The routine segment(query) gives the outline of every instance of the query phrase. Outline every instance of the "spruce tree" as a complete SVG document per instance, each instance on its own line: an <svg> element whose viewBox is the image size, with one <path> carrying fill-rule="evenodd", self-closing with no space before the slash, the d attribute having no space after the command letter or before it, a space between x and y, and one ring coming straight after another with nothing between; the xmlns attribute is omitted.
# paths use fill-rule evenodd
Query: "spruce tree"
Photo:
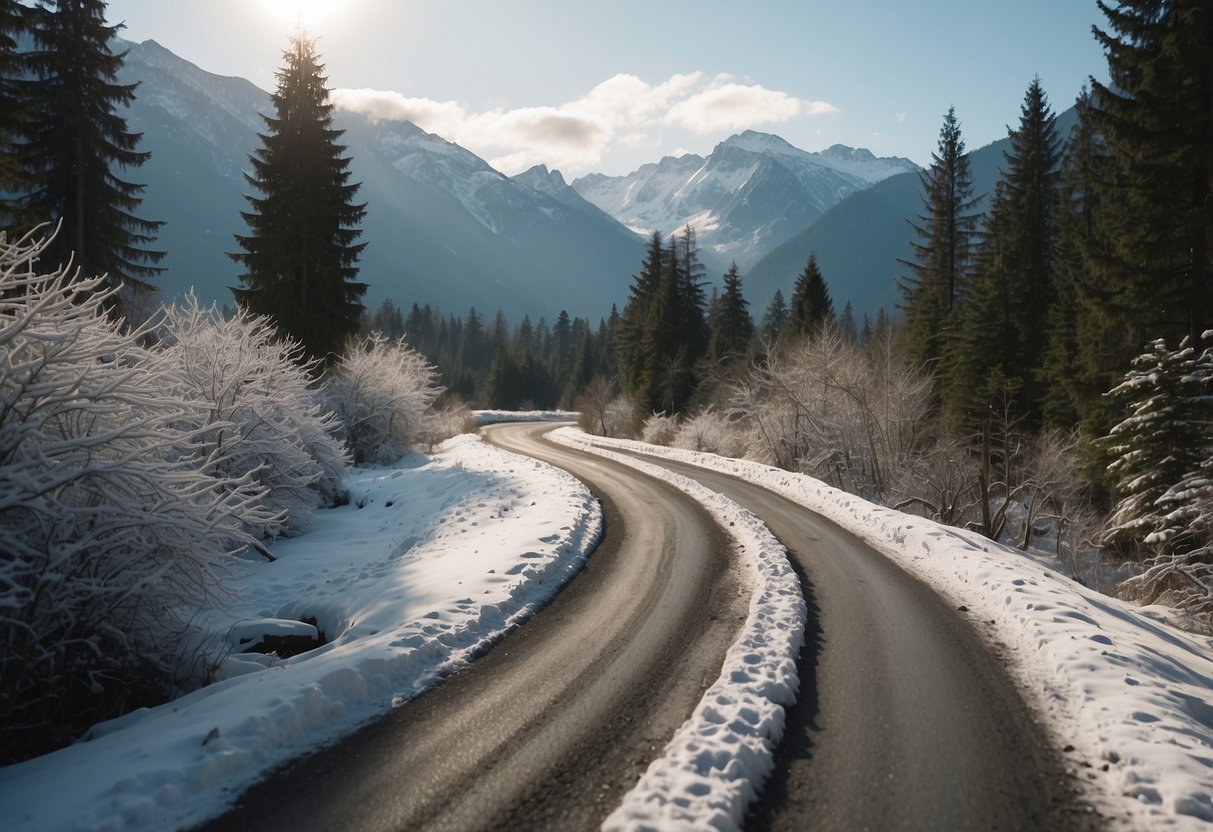
<svg viewBox="0 0 1213 832"><path fill-rule="evenodd" d="M1019 127L1010 131L1003 172L995 189L977 257L976 273L970 295L961 310L959 327L944 350L944 402L960 422L981 418L993 401L1007 401L1029 428L1039 425L1044 394L1043 375L1044 354L1048 336L1047 317L1055 298L1053 273L1057 235L1057 208L1060 179L1060 144L1054 124L1055 119L1038 78L1031 82L1022 105ZM991 380L996 380L998 389L991 388Z"/></svg>
<svg viewBox="0 0 1213 832"><path fill-rule="evenodd" d="M165 253L147 249L162 223L137 217L144 186L119 177L114 169L129 170L141 166L151 154L136 150L142 135L129 131L122 111L134 100L136 85L116 82L126 53L113 53L109 46L121 27L106 25L104 0L53 0L26 10L33 49L23 56L23 77L8 84L27 110L15 126L19 184L24 186L18 204L17 224L59 223L58 235L43 253L43 267L48 270L71 262L87 275L107 274L111 283L121 282L137 292L152 289L147 281L161 270L154 266Z"/></svg>
<svg viewBox="0 0 1213 832"><path fill-rule="evenodd" d="M1193 349L1185 339L1177 350L1169 350L1164 340L1158 339L1133 361L1129 373L1106 395L1121 419L1099 443L1111 461L1107 469L1114 481L1114 495L1116 502L1102 541L1124 553L1135 554L1149 547L1165 548L1181 544L1184 534L1183 511L1166 499L1167 494L1198 470L1210 455L1210 405L1208 372L1202 372Z"/></svg>
<svg viewBox="0 0 1213 832"><path fill-rule="evenodd" d="M274 114L263 116L268 131L260 136L262 145L250 159L253 173L245 178L259 194L247 197L251 209L242 213L250 233L235 236L241 252L231 255L245 270L233 291L240 305L251 312L271 317L283 333L299 341L310 356L327 360L340 353L347 339L357 331L366 284L356 282L358 257L365 244L355 242L361 233L358 224L365 216L365 205L352 202L361 185L350 183L349 158L343 156L346 148L338 143L343 131L334 129L326 77L311 38L301 31L292 36L272 99Z"/></svg>
<svg viewBox="0 0 1213 832"><path fill-rule="evenodd" d="M708 352L709 359L715 364L722 364L746 356L754 333L754 326L748 310L748 303L743 297L738 267L734 261L723 276L723 290L718 299L711 322L711 339Z"/></svg>
<svg viewBox="0 0 1213 832"><path fill-rule="evenodd" d="M634 398L639 395L644 361L642 347L649 306L661 282L667 253L661 232L656 230L650 234L645 256L639 273L634 276L628 300L620 317L617 346L620 389L627 395Z"/></svg>
<svg viewBox="0 0 1213 832"><path fill-rule="evenodd" d="M764 313L761 325L761 335L765 345L773 346L786 326L789 318L789 312L782 291L777 288Z"/></svg>
<svg viewBox="0 0 1213 832"><path fill-rule="evenodd" d="M1056 297L1048 315L1049 340L1044 357L1044 378L1047 385L1043 406L1046 424L1066 429L1081 421L1092 427L1089 417L1100 409L1100 394L1112 386L1118 361L1099 348L1104 311L1097 273L1089 268L1098 245L1097 228L1101 191L1099 185L1107 165L1107 155L1093 121L1092 98L1085 86L1075 104L1077 119L1064 148L1058 210L1058 238L1054 276ZM1104 423L1091 432L1102 435L1110 425Z"/></svg>
<svg viewBox="0 0 1213 832"><path fill-rule="evenodd" d="M19 83L21 79L23 61L17 49L17 42L26 26L26 9L15 0L0 0L0 227L8 227L14 222L16 206L9 196L18 193L22 188L19 173L19 164L15 151L15 145L21 128L26 119L27 102L23 99Z"/></svg>
<svg viewBox="0 0 1213 832"><path fill-rule="evenodd" d="M833 320L834 314L833 307L826 284L818 266L815 252L810 252L805 268L795 283L789 311L789 319L783 335L789 338L801 337L815 333L826 323Z"/></svg>
<svg viewBox="0 0 1213 832"><path fill-rule="evenodd" d="M968 289L975 229L979 219L972 194L972 178L964 143L954 108L950 108L945 116L937 148L930 167L920 175L925 209L917 223L911 223L919 239L912 244L913 259L901 262L911 271L899 281L904 303L906 349L909 360L917 365L939 360L955 324L956 307Z"/></svg>
<svg viewBox="0 0 1213 832"><path fill-rule="evenodd" d="M1092 124L1106 151L1095 156L1096 210L1093 228L1082 250L1083 264L1074 285L1079 379L1071 387L1088 431L1100 434L1114 418L1090 390L1105 390L1128 365L1140 344L1161 337L1172 343L1186 336L1195 344L1209 326L1213 304L1213 123L1208 102L1213 101L1213 63L1209 59L1209 44L1213 42L1213 9L1203 0L1125 0L1116 4L1097 3L1107 19L1107 29L1095 28L1096 37L1106 52L1110 81L1107 85L1092 81Z"/></svg>

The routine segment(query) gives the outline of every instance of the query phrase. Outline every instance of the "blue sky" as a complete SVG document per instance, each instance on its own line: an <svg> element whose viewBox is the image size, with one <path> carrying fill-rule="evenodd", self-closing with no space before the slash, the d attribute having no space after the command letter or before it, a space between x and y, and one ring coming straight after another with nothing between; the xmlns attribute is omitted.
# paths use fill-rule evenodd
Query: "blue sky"
<svg viewBox="0 0 1213 832"><path fill-rule="evenodd" d="M1106 78L1104 58L1089 30L1103 19L1093 0L850 0L742 3L533 0L112 0L109 21L126 23L125 37L139 41L150 38L214 73L245 76L267 90L300 8L309 17L340 105L384 117L406 117L473 150L509 174L543 161L573 177L592 171L623 173L668 154L705 153L729 135L747 127L778 134L807 151L839 143L928 163L945 109L954 104L971 150L1005 136L1032 76L1039 75L1056 110L1068 108L1087 77Z"/></svg>

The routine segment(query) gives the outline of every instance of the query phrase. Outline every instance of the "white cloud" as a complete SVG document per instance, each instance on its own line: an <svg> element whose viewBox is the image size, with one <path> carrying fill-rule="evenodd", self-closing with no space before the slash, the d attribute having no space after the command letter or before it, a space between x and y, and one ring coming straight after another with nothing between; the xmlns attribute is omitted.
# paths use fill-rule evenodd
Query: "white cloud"
<svg viewBox="0 0 1213 832"><path fill-rule="evenodd" d="M785 122L801 114L820 115L837 112L837 108L825 102L803 100L782 92L770 90L758 85L744 85L733 82L731 76L721 74L717 76L705 89L677 103L670 109L666 121L689 129L700 134L724 130L733 130L760 125Z"/></svg>
<svg viewBox="0 0 1213 832"><path fill-rule="evenodd" d="M837 111L826 102L802 100L786 93L735 83L729 75L719 75L709 81L702 72L676 74L660 84L651 84L631 74L618 74L602 82L581 97L561 105L520 108L497 107L473 113L457 102L408 97L396 92L365 89L334 89L331 99L339 109L362 113L372 120L406 120L476 152L504 173L515 173L542 162L573 176L592 169L612 147L656 146L660 140L655 133L668 124L700 134L780 123L801 115L813 116Z"/></svg>

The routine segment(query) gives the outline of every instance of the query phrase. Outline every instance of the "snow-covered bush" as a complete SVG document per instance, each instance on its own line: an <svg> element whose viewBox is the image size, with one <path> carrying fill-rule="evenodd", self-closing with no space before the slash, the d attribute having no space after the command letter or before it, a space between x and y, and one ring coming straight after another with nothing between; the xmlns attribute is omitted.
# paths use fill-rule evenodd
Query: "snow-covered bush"
<svg viewBox="0 0 1213 832"><path fill-rule="evenodd" d="M710 407L693 417L685 420L679 425L671 443L672 447L695 451L704 451L730 457L741 457L745 455L748 443L748 435L741 422L735 418L731 419Z"/></svg>
<svg viewBox="0 0 1213 832"><path fill-rule="evenodd" d="M64 271L37 275L35 263L46 242L9 242L0 235L0 726L0 763L48 750L73 738L89 725L133 706L160 701L172 685L177 646L195 613L217 592L217 570L229 555L251 544L243 524L271 514L259 506L263 489L249 477L227 479L203 474L193 433L180 426L196 418L199 404L172 397L148 360L146 329L127 332L104 311L111 294L102 278L79 278Z"/></svg>
<svg viewBox="0 0 1213 832"><path fill-rule="evenodd" d="M411 451L428 409L441 390L435 386L436 373L423 356L411 348L401 339L393 341L378 333L374 333L351 343L331 371L326 390L330 405L343 425L343 436L357 464L392 464Z"/></svg>
<svg viewBox="0 0 1213 832"><path fill-rule="evenodd" d="M808 473L848 491L872 499L887 499L901 471L913 466L923 443L930 410L930 376L907 367L898 354L891 336L860 348L839 335L836 329L827 328L818 335L776 350L763 364L730 388L726 415L730 424L748 425L750 456L763 462Z"/></svg>
<svg viewBox="0 0 1213 832"><path fill-rule="evenodd" d="M181 399L203 401L205 410L196 410L186 424L206 461L207 472L228 480L249 474L267 490L264 505L280 516L247 529L260 538L302 532L315 508L337 501L348 462L347 450L334 435L338 428L336 417L327 410L313 382L317 364L303 361L301 346L293 340L280 338L269 320L241 312L226 319L214 308L202 308L192 295L182 305L166 309L160 331L164 343L152 359L166 386L164 391Z"/></svg>
<svg viewBox="0 0 1213 832"><path fill-rule="evenodd" d="M608 416L612 403L615 399L615 384L601 375L593 378L578 395L574 404L578 414L578 426L585 432L592 435L606 436L619 435L610 433L611 427L608 423Z"/></svg>
<svg viewBox="0 0 1213 832"><path fill-rule="evenodd" d="M433 408L423 416L421 428L416 438L418 444L432 449L448 439L464 433L475 433L479 426L475 413L462 402L450 399L445 405Z"/></svg>
<svg viewBox="0 0 1213 832"><path fill-rule="evenodd" d="M677 415L669 415L661 413L654 413L645 420L642 430L641 438L644 442L657 445L668 446L673 442L679 427L679 420Z"/></svg>

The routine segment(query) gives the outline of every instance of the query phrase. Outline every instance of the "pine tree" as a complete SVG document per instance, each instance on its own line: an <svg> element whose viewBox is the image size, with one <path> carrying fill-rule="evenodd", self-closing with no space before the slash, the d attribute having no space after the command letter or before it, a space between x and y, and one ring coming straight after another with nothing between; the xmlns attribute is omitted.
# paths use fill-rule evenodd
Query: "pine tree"
<svg viewBox="0 0 1213 832"><path fill-rule="evenodd" d="M734 261L723 276L723 291L719 296L711 322L711 337L708 353L709 360L715 364L723 364L745 356L749 349L754 332L754 325L748 311L748 303L743 297L738 267Z"/></svg>
<svg viewBox="0 0 1213 832"><path fill-rule="evenodd" d="M801 337L817 332L820 327L834 318L833 306L826 284L818 266L815 252L810 252L804 271L799 275L795 284L789 311L789 319L784 332L784 337L791 338Z"/></svg>
<svg viewBox="0 0 1213 832"><path fill-rule="evenodd" d="M114 168L133 169L143 164L151 154L136 150L142 135L130 132L121 113L135 98L135 86L116 83L126 53L111 53L109 45L121 27L105 24L105 3L101 0L57 0L26 9L33 48L23 58L24 77L9 84L29 109L15 129L19 181L25 186L18 203L18 224L60 223L58 235L42 256L43 266L49 269L71 262L86 275L107 275L111 284L122 282L135 291L151 290L148 280L160 271L155 265L165 253L147 249L162 222L143 220L136 215L144 187L115 176Z"/></svg>
<svg viewBox="0 0 1213 832"><path fill-rule="evenodd" d="M15 143L26 120L28 103L23 98L19 83L23 61L17 50L17 40L25 29L27 13L25 8L15 0L0 0L0 227L9 227L16 219L16 205L6 194L15 194L23 189L19 174L19 163L15 150Z"/></svg>
<svg viewBox="0 0 1213 832"><path fill-rule="evenodd" d="M777 288L764 314L761 325L761 333L763 341L769 346L774 345L781 333L787 325L789 314L783 294L781 290Z"/></svg>
<svg viewBox="0 0 1213 832"><path fill-rule="evenodd" d="M1083 194L1083 210L1094 215L1087 228L1067 241L1079 249L1067 255L1081 261L1068 273L1074 305L1075 376L1067 386L1068 396L1090 435L1103 434L1115 418L1098 394L1116 382L1142 344L1161 337L1172 343L1186 336L1195 344L1209 324L1213 298L1213 124L1208 103L1213 99L1213 66L1207 57L1213 37L1213 11L1204 0L1126 0L1117 4L1097 3L1109 22L1106 30L1094 29L1107 56L1110 84L1092 83L1091 140L1085 173L1093 186ZM1065 381L1057 375L1067 368L1053 356L1053 386Z"/></svg>
<svg viewBox="0 0 1213 832"><path fill-rule="evenodd" d="M1048 337L1047 316L1055 298L1053 273L1057 235L1057 209L1060 178L1060 144L1054 124L1055 119L1038 78L1031 82L1022 105L1019 127L1009 132L1010 149L1004 153L1005 167L996 186L977 258L976 274L970 295L961 309L958 330L944 349L944 403L960 421L980 419L994 400L1005 400L1010 393L1012 410L1026 418L1028 428L1038 427L1044 395L1043 358ZM995 378L999 389L990 387Z"/></svg>
<svg viewBox="0 0 1213 832"><path fill-rule="evenodd" d="M310 356L327 359L340 353L346 340L357 330L366 284L356 282L358 257L365 244L355 242L361 233L357 225L365 216L365 206L352 202L361 185L350 183L349 158L342 155L347 148L337 143L343 131L334 129L323 64L319 61L313 40L301 31L292 36L272 99L274 115L263 116L268 131L260 136L262 147L250 158L253 172L245 178L261 195L247 197L251 209L242 213L250 233L235 237L242 251L231 256L246 269L240 277L242 286L232 290L243 308L273 318L281 331L299 341Z"/></svg>
<svg viewBox="0 0 1213 832"><path fill-rule="evenodd" d="M667 253L661 232L654 230L650 237L640 272L634 276L628 299L620 318L618 337L618 370L620 389L627 395L634 398L639 394L644 361L642 347L649 306L656 291L661 282Z"/></svg>
<svg viewBox="0 0 1213 832"><path fill-rule="evenodd" d="M687 225L675 241L678 279L678 322L687 354L687 362L692 368L707 355L710 335L706 313L705 270L699 259L696 233L693 226Z"/></svg>
<svg viewBox="0 0 1213 832"><path fill-rule="evenodd" d="M1183 512L1173 517L1177 507L1163 498L1200 467L1210 455L1210 404L1207 373L1200 372L1194 350L1185 339L1178 350L1170 350L1160 338L1135 359L1122 382L1106 394L1123 419L1099 442L1112 461L1107 470L1114 480L1116 504L1104 534L1104 543L1130 554L1151 547L1164 548L1180 544L1184 534Z"/></svg>
<svg viewBox="0 0 1213 832"><path fill-rule="evenodd" d="M651 300L641 350L645 358L640 378L640 386L634 402L637 420L643 420L653 413L662 412L670 414L680 413L689 399L692 386L690 380L691 370L686 343L682 333L683 317L680 309L679 286L681 279L678 257L670 256L667 260L666 272Z"/></svg>
<svg viewBox="0 0 1213 832"><path fill-rule="evenodd" d="M1208 57L1213 38L1213 8L1204 0L1123 0L1114 6L1100 0L1097 4L1108 20L1108 30L1094 29L1107 55L1110 84L1093 83L1096 123L1116 164L1101 211L1102 246L1094 252L1111 312L1106 321L1107 332L1118 336L1125 361L1140 343L1159 336L1174 340L1186 336L1195 344L1209 325L1213 299L1213 117L1209 116L1213 93L1213 64Z"/></svg>
<svg viewBox="0 0 1213 832"><path fill-rule="evenodd" d="M1047 424L1065 429L1081 421L1092 427L1089 417L1098 406L1101 393L1112 386L1115 377L1110 368L1116 364L1102 359L1103 352L1097 348L1103 306L1093 273L1088 267L1097 246L1096 227L1100 201L1099 183L1108 158L1094 124L1090 92L1084 87L1075 104L1077 120L1066 143L1059 191L1058 238L1054 276L1056 299L1049 312L1048 327L1049 337L1044 360L1044 378L1047 384L1043 413ZM1093 434L1105 434L1110 424L1098 425Z"/></svg>
<svg viewBox="0 0 1213 832"><path fill-rule="evenodd" d="M940 358L954 326L956 307L968 289L974 233L979 217L975 211L969 162L954 108L948 109L941 132L937 150L932 157L932 166L921 174L925 210L918 223L911 223L919 239L912 244L913 260L901 261L911 272L900 281L904 302L906 350L910 361L916 364L933 362Z"/></svg>

